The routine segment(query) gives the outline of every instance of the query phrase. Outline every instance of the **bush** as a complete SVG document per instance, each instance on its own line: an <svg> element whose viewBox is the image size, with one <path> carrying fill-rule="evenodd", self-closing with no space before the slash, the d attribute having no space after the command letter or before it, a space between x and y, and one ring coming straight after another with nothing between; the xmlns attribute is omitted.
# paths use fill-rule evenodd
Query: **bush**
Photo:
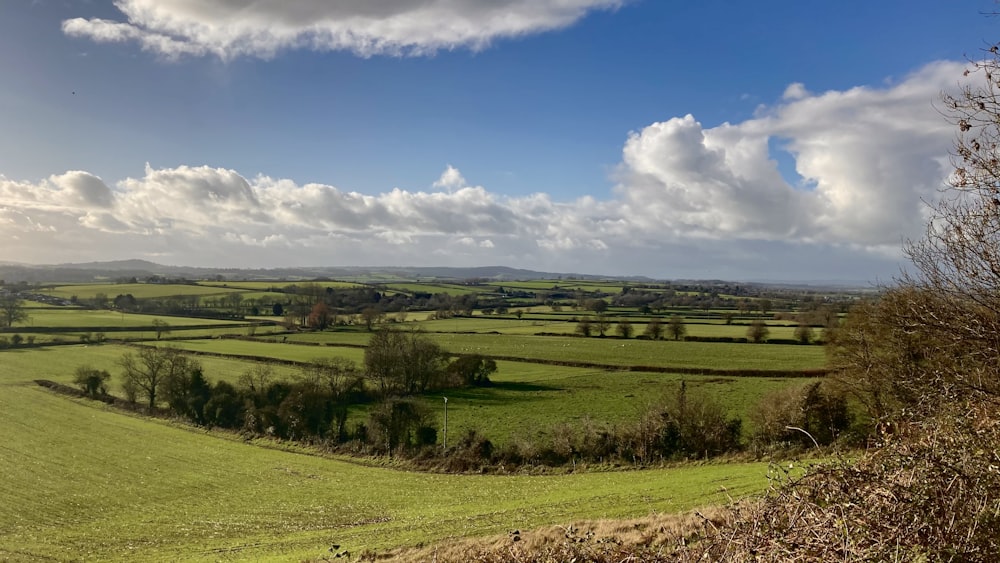
<svg viewBox="0 0 1000 563"><path fill-rule="evenodd" d="M88 366L79 366L75 372L73 382L85 393L93 398L106 395L107 391L106 385L112 376L107 370L98 370Z"/></svg>

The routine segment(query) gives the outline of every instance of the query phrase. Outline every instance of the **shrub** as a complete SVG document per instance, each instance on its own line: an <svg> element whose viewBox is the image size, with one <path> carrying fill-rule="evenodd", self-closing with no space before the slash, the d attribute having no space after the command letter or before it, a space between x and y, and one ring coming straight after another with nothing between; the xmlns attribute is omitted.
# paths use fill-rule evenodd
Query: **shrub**
<svg viewBox="0 0 1000 563"><path fill-rule="evenodd" d="M75 372L73 382L86 394L94 398L108 394L106 385L112 375L106 370L98 370L89 366L79 366Z"/></svg>

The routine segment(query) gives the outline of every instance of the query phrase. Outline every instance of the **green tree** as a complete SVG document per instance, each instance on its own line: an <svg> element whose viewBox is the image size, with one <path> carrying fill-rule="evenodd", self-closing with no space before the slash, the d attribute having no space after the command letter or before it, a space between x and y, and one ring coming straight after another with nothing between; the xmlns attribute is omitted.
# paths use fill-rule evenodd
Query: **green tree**
<svg viewBox="0 0 1000 563"><path fill-rule="evenodd" d="M80 389L92 397L102 396L107 394L107 389L106 385L112 376L108 371L96 369L90 366L85 365L79 367L75 370L73 383L80 387Z"/></svg>
<svg viewBox="0 0 1000 563"><path fill-rule="evenodd" d="M200 364L181 355L177 361L177 365L172 366L172 371L163 384L162 398L176 415L185 417L198 424L202 425L206 424L205 406L212 396L212 387L205 378Z"/></svg>
<svg viewBox="0 0 1000 563"><path fill-rule="evenodd" d="M578 323L575 330L579 334L585 337L590 337L592 333L593 329L591 321L587 318L582 318Z"/></svg>
<svg viewBox="0 0 1000 563"><path fill-rule="evenodd" d="M14 324L24 322L30 318L24 307L24 301L17 296L17 294L8 292L0 295L0 321L3 327L12 327Z"/></svg>
<svg viewBox="0 0 1000 563"><path fill-rule="evenodd" d="M452 361L447 368L449 379L461 385L478 386L488 386L491 384L489 376L497 370L496 362L492 359L479 355L472 355L468 356L462 356Z"/></svg>

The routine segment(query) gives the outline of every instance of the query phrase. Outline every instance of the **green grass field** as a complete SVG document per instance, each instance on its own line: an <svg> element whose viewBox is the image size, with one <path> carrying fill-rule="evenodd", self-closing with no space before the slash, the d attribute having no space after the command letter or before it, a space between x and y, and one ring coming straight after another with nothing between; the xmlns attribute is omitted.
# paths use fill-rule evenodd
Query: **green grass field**
<svg viewBox="0 0 1000 563"><path fill-rule="evenodd" d="M575 334L578 323L568 319L578 315L559 316L554 314L525 314L520 320L515 317L478 316L471 318L459 318L423 321L418 325L420 329L430 332L498 332L504 334L532 335L542 332ZM686 335L696 337L713 337L746 338L748 326L744 324L727 325L722 322L700 322L685 322ZM796 326L778 325L773 323L768 325L769 338L782 339L793 339ZM622 317L632 324L633 335L642 335L647 325L648 317ZM615 335L618 318L614 318L607 332L608 336ZM817 336L821 330L815 328L814 332ZM666 319L662 322L666 327Z"/></svg>
<svg viewBox="0 0 1000 563"><path fill-rule="evenodd" d="M47 327L62 328L85 327L97 328L102 327L152 327L153 320L159 320L173 326L231 325L235 327L245 323L213 319L151 315L124 313L106 310L98 310L59 308L29 310L29 321L15 325L14 329L21 328Z"/></svg>
<svg viewBox="0 0 1000 563"><path fill-rule="evenodd" d="M304 346L289 344L221 339L210 340L170 341L160 341L155 345L168 346L189 351L250 357L262 357L295 362L311 362L321 359L338 357L348 359L359 363L363 361L364 350L359 348Z"/></svg>
<svg viewBox="0 0 1000 563"><path fill-rule="evenodd" d="M498 371L490 379L496 384L490 387L454 389L425 395L420 399L436 413L440 425L443 420L443 396L449 397L449 435L456 439L469 429L475 429L499 446L513 439L548 435L555 424L577 425L587 421L597 425L633 422L651 407L674 398L682 380L686 383L689 392L713 398L734 417L743 418L745 436L753 430L749 415L764 395L791 386L805 385L814 379L738 378L598 370L498 361ZM363 411L354 419L360 422Z"/></svg>
<svg viewBox="0 0 1000 563"><path fill-rule="evenodd" d="M427 333L428 337L437 342L451 353L479 354L503 357L590 363L619 366L641 366L713 369L792 370L821 369L826 363L825 350L819 346L725 343L624 340L613 338L581 338L566 336L539 337L515 334L473 334ZM370 337L367 333L355 331L290 334L288 341L316 342L365 345Z"/></svg>
<svg viewBox="0 0 1000 563"><path fill-rule="evenodd" d="M149 561L180 560L259 560L292 561L325 557L334 542L354 552L385 549L590 518L618 518L689 509L762 490L767 485L765 464L710 464L627 472L590 472L553 476L484 476L412 473L372 467L376 462L314 456L302 445L255 440L117 412L102 404L55 395L30 382L38 378L70 384L75 368L86 365L112 372L111 392L120 394L120 358L136 348L117 344L17 348L0 350L0 536L0 561L40 560ZM825 367L823 347L659 341L535 335L574 332L577 324L566 319L590 313L532 307L518 320L511 315L429 320L427 312L413 312L395 328L419 329L449 352L523 359L499 361L492 387L455 389L418 396L443 423L443 395L449 398L449 445L472 427L499 445L546 435L555 425L631 423L652 405L672 398L683 380L690 393L709 395L750 428L748 415L765 393L815 380L655 373L615 369L636 366L722 370L805 370ZM359 326L325 332L267 336L273 327L255 329L268 342L192 337L249 334L245 323L42 307L32 309L22 332L38 339L72 341L101 327L126 329L105 334L195 352L208 380L234 382L256 363L250 357L302 362L339 356L361 364L371 334ZM224 282L200 285L110 284L66 285L51 291L60 296L131 293L139 298L194 294L215 299L230 291L265 300L287 296L268 292L273 282ZM547 280L498 284L509 290L559 287L615 293L622 287L605 281ZM692 314L688 335L745 337L746 327ZM457 294L491 289L444 283L401 283L398 290ZM275 377L288 380L299 376L297 367L274 365ZM794 327L774 324L770 336L790 339ZM151 324L157 318L172 326L159 342ZM352 406L350 424L365 420L369 406ZM590 363L611 368L550 365L544 361ZM632 317L636 335L646 327L634 311L619 311ZM351 282L322 282L322 286L349 287ZM324 343L332 346L302 346L294 342Z"/></svg>
<svg viewBox="0 0 1000 563"><path fill-rule="evenodd" d="M443 424L443 396L449 396L449 426L452 437L457 437L469 429L475 429L499 445L515 438L530 438L546 433L557 424L574 424L588 419L595 423L617 423L635 420L652 405L671 398L683 380L692 393L704 393L719 402L731 415L743 418L746 430L751 431L749 416L763 395L788 386L802 385L814 380L704 376L615 371L506 361L499 361L493 387L456 389L431 393L418 398L434 411ZM22 380L46 379L69 384L76 367L85 364L112 372L111 393L119 394L119 361L123 354L136 351L131 347L118 345L82 346L4 351L5 368ZM279 359L306 362L324 358L340 357L363 364L363 349L314 347L225 340L198 340L156 343L185 350L222 354L247 355L251 352ZM225 380L233 383L255 363L249 360L199 355L197 359L210 381ZM300 371L295 367L274 365L275 376L284 379L294 379ZM351 423L364 422L368 406L353 408Z"/></svg>
<svg viewBox="0 0 1000 563"><path fill-rule="evenodd" d="M354 282L338 281L324 281L320 282L306 281L290 281L286 280L270 281L245 281L234 280L221 282L215 281L199 281L198 285L209 287L234 289L238 290L261 291L265 291L274 288L282 288L294 285L299 286L306 284L314 284L324 288L330 287L336 289L364 287L364 284L359 284Z"/></svg>
<svg viewBox="0 0 1000 563"><path fill-rule="evenodd" d="M0 351L0 385L5 381L25 382L41 378L71 385L74 370L81 365L88 365L94 368L108 370L113 376L110 387L112 394L119 394L119 361L124 354L137 351L134 347L111 344L98 345L80 345L36 348ZM203 365L206 376L212 381L224 380L235 384L241 375L255 364L244 360L204 356L198 356L197 361ZM300 370L276 364L273 368L277 377L286 378L294 377Z"/></svg>
<svg viewBox="0 0 1000 563"><path fill-rule="evenodd" d="M443 293L451 295L462 295L487 292L491 292L493 288L487 287L466 286L454 284L438 283L390 283L383 286L393 291L410 294L417 293L421 293L436 294Z"/></svg>
<svg viewBox="0 0 1000 563"><path fill-rule="evenodd" d="M68 299L75 295L80 299L91 299L101 292L112 299L118 295L132 294L136 299L151 298L158 298L174 296L206 296L210 295L219 296L240 290L218 287L200 285L178 284L155 284L138 283L134 284L87 284L60 286L51 288L45 288L39 291L45 294Z"/></svg>
<svg viewBox="0 0 1000 563"><path fill-rule="evenodd" d="M112 346L60 351L0 352L0 472L5 478L0 493L0 560L95 560L106 561L217 560L297 560L327 556L333 543L355 552L430 542L446 538L491 534L586 518L618 518L689 509L761 490L766 486L766 464L719 464L659 470L544 476L459 476L400 472L261 447L188 427L114 412L100 404L54 395L25 381L28 366L46 362L55 380L62 369L82 360L112 362L120 350Z"/></svg>

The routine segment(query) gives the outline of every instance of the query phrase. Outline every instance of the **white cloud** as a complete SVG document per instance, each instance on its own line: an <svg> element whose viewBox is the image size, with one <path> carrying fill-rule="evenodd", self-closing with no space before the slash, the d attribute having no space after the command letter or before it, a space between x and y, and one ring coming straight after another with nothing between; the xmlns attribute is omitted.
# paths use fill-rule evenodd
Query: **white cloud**
<svg viewBox="0 0 1000 563"><path fill-rule="evenodd" d="M446 169L442 174L438 180L434 182L433 186L434 188L443 189L449 192L468 186L466 179L462 175L459 170L449 164Z"/></svg>
<svg viewBox="0 0 1000 563"><path fill-rule="evenodd" d="M282 49L344 50L367 56L380 54L399 55L429 55L439 50L465 47L480 49L497 39L515 37L558 29L571 25L593 10L618 8L627 0L348 0L117 0L114 5L123 13L125 21L79 18L63 21L63 32L70 36L88 38L97 42L138 42L143 49L169 57L213 55L225 59L242 56L271 57Z"/></svg>
<svg viewBox="0 0 1000 563"><path fill-rule="evenodd" d="M631 221L649 232L658 227L677 236L847 244L877 249L886 245L898 248L903 238L917 236L925 221L923 201L934 201L948 173L947 154L952 142L952 128L933 105L942 91L953 89L964 65L960 63L933 63L894 86L881 89L862 88L811 95L800 85L793 85L794 97L748 121L706 129L691 116L656 123L630 136L625 146L617 189ZM796 172L810 185L806 188L788 183L769 152L769 140L780 139L794 158Z"/></svg>
<svg viewBox="0 0 1000 563"><path fill-rule="evenodd" d="M808 97L809 93L805 88L804 84L800 83L792 83L786 87L782 97L783 100L799 100Z"/></svg>
<svg viewBox="0 0 1000 563"><path fill-rule="evenodd" d="M0 238L20 242L5 249L4 259L51 262L155 255L182 264L244 266L323 264L371 265L437 263L456 265L502 263L551 271L648 274L662 276L864 278L895 273L901 239L919 236L926 218L922 200L933 201L949 170L947 158L954 131L933 106L941 91L953 88L964 66L959 63L935 63L891 86L813 93L796 86L796 93L744 122L705 127L690 115L654 123L626 138L613 194L605 198L589 196L558 202L545 193L511 198L468 183L456 167L448 166L430 191L392 190L373 195L259 175L251 178L231 169L196 166L144 170L144 175L119 181L110 187L94 175L75 170L33 183L0 179ZM789 179L769 151L785 146L803 183Z"/></svg>

